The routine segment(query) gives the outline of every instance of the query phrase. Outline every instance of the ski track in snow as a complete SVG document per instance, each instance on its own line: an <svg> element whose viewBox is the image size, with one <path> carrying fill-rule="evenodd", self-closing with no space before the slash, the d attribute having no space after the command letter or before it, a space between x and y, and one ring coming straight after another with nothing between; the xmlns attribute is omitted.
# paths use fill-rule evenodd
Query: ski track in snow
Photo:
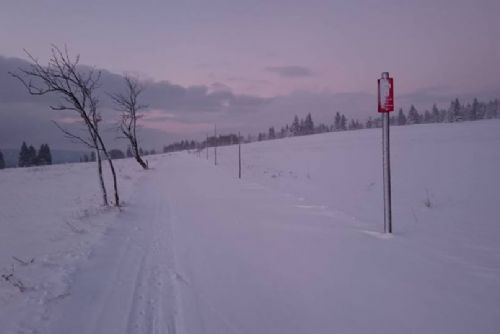
<svg viewBox="0 0 500 334"><path fill-rule="evenodd" d="M132 204L117 215L115 222L92 253L88 262L84 264L75 277L75 282L71 289L71 296L47 312L56 314L61 311L57 319L52 319L46 332L55 334L74 333L117 333L137 334L142 333L158 334L162 333L177 334L177 316L175 287L176 277L172 234L170 226L170 211L167 199L153 190L162 187L151 174L137 190L137 195L131 200Z"/></svg>

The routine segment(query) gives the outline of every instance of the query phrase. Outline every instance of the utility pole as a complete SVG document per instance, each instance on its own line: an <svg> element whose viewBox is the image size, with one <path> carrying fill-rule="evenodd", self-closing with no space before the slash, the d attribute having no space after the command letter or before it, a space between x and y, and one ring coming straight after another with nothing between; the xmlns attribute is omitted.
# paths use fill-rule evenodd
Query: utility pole
<svg viewBox="0 0 500 334"><path fill-rule="evenodd" d="M239 173L238 175L240 180L241 178L241 137L239 132L238 134L238 153L239 169Z"/></svg>
<svg viewBox="0 0 500 334"><path fill-rule="evenodd" d="M214 147L214 162L216 166L217 164L217 134L216 125L215 123L214 130L214 138L215 142Z"/></svg>

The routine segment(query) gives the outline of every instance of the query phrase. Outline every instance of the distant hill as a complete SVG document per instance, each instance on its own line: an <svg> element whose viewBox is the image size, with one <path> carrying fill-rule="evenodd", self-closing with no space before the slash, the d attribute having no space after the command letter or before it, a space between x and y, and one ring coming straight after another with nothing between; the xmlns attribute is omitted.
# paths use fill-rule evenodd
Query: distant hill
<svg viewBox="0 0 500 334"><path fill-rule="evenodd" d="M81 157L88 152L83 151L65 150L51 150L52 156L53 164L58 164L75 162L79 162ZM19 154L19 149L2 149L2 151L7 168L16 167L17 165Z"/></svg>

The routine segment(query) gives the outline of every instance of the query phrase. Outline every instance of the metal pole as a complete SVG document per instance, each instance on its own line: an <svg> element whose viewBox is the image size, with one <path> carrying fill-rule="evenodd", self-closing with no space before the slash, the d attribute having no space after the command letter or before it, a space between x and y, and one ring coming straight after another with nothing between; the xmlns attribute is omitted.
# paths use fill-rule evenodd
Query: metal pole
<svg viewBox="0 0 500 334"><path fill-rule="evenodd" d="M215 123L214 130L214 138L215 142L214 147L214 162L216 166L217 164L217 138L216 125Z"/></svg>
<svg viewBox="0 0 500 334"><path fill-rule="evenodd" d="M383 129L382 127L383 135L383 177L384 189L383 187L384 195L384 233L392 233L392 221L391 198L391 183L390 160L390 132L389 113L384 111L383 116Z"/></svg>
<svg viewBox="0 0 500 334"><path fill-rule="evenodd" d="M238 135L238 148L239 164L239 179L241 179L241 137L239 132Z"/></svg>

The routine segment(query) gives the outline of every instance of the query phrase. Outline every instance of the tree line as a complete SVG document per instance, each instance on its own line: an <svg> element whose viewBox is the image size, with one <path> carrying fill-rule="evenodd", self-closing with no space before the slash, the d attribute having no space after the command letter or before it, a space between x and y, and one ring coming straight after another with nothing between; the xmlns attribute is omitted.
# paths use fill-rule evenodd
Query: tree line
<svg viewBox="0 0 500 334"><path fill-rule="evenodd" d="M0 151L0 169L4 169L6 165L5 162L3 154L1 150Z"/></svg>
<svg viewBox="0 0 500 334"><path fill-rule="evenodd" d="M418 111L412 104L406 114L401 107L395 115L390 116L390 124L398 126L417 124L440 123L454 123L458 122L500 118L500 105L498 99L482 102L475 98L472 103L462 104L458 98L452 101L447 109L439 109L435 103L431 110L426 110L422 113ZM296 115L291 124L283 126L278 132L273 126L266 132L259 133L256 138L258 141L295 136L299 136L327 132L332 132L363 129L364 128L378 128L382 127L382 117L370 117L363 123L356 119L348 119L344 114L337 112L334 117L333 123L329 125L322 123L315 126L310 113L303 119L299 119Z"/></svg>
<svg viewBox="0 0 500 334"><path fill-rule="evenodd" d="M23 142L19 153L17 165L19 167L26 167L46 165L52 165L52 156L50 148L48 144L42 144L38 150L38 151L31 145L28 146L25 142ZM4 169L6 166L5 160L2 152L0 149L0 169Z"/></svg>
<svg viewBox="0 0 500 334"><path fill-rule="evenodd" d="M233 145L238 143L238 134L222 134L220 135L207 137L206 140L200 142L192 140L182 140L163 147L163 153L167 153L186 150L201 149L208 147L221 146Z"/></svg>
<svg viewBox="0 0 500 334"><path fill-rule="evenodd" d="M111 159L115 160L120 159L124 159L125 157L129 158L133 158L134 157L134 153L131 147L129 146L126 151L125 154L122 150L118 149L111 149L109 152ZM80 162L95 162L96 160L96 155L94 151L91 151L93 152L83 154L80 158ZM149 150L144 150L143 148L139 148L138 152L142 158L144 156L156 154L156 150L152 149L148 151Z"/></svg>
<svg viewBox="0 0 500 334"><path fill-rule="evenodd" d="M30 144L29 148L25 142L23 142L20 151L18 159L18 167L27 167L45 165L52 165L52 157L49 145L47 144L42 144L37 152L35 148Z"/></svg>
<svg viewBox="0 0 500 334"><path fill-rule="evenodd" d="M390 120L391 125L399 126L416 124L439 123L454 123L458 122L500 118L500 104L498 99L482 102L475 98L472 103L462 104L457 97L452 101L447 109L439 109L435 103L431 110L426 110L422 113L412 104L406 114L402 107L395 113L391 113ZM333 132L355 130L367 128L382 128L382 117L370 117L363 123L357 119L348 119L343 113L337 112L336 113L331 124L327 124L323 123L315 124L310 112L303 119L295 115L291 123L283 126L278 130L274 127L270 127L267 132L260 132L256 136L248 135L246 139L239 138L243 142L270 140L288 137L308 135L329 132ZM201 149L208 147L238 144L238 136L235 134L229 134L209 137L205 141L183 140L163 147L164 153L186 150Z"/></svg>

